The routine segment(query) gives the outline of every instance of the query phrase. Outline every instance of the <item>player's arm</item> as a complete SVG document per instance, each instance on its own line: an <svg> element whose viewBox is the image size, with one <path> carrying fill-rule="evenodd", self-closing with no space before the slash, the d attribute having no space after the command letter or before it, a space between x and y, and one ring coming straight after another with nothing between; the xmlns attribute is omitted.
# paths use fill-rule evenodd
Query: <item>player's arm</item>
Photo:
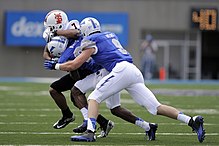
<svg viewBox="0 0 219 146"><path fill-rule="evenodd" d="M77 29L69 29L67 30L58 30L54 33L56 33L56 35L61 36L65 36L66 38L70 38L77 39L80 35L80 31Z"/></svg>
<svg viewBox="0 0 219 146"><path fill-rule="evenodd" d="M82 64L88 60L95 51L95 48L86 48L86 49L82 51L82 53L73 60L71 61L66 62L62 64L57 64L55 65L55 69L65 71L70 71L78 69Z"/></svg>
<svg viewBox="0 0 219 146"><path fill-rule="evenodd" d="M43 58L47 60L51 60L52 58L51 59L50 53L47 46L46 44L43 52Z"/></svg>

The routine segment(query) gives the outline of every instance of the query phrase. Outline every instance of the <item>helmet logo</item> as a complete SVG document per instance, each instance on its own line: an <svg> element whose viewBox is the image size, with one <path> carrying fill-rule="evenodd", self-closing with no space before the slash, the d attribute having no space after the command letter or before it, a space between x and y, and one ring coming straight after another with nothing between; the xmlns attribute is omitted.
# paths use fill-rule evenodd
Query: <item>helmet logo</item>
<svg viewBox="0 0 219 146"><path fill-rule="evenodd" d="M53 51L55 48L53 45L50 50L51 53L53 53Z"/></svg>
<svg viewBox="0 0 219 146"><path fill-rule="evenodd" d="M56 23L58 24L62 23L62 18L61 13L57 13L59 14L53 14L55 15Z"/></svg>
<svg viewBox="0 0 219 146"><path fill-rule="evenodd" d="M90 19L90 20L92 24L93 28L96 28L96 25L92 19Z"/></svg>

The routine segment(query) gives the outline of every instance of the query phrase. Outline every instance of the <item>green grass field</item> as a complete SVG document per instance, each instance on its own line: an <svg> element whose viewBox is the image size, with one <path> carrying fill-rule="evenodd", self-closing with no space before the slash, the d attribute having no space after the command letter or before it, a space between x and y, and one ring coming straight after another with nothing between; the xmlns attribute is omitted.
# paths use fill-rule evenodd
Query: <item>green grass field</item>
<svg viewBox="0 0 219 146"><path fill-rule="evenodd" d="M147 141L143 130L135 125L128 123L112 115L106 107L104 102L100 105L100 112L106 117L115 122L115 126L107 138L99 139L95 142L91 143L77 142L70 142L70 136L75 135L71 130L82 122L82 117L79 111L71 104L69 96L69 92L65 93L70 107L76 116L76 120L65 128L59 130L53 129L52 125L60 118L61 114L50 96L48 92L49 84L31 83L0 83L0 145L168 145L178 145L206 145L210 146L215 145L219 145L219 98L218 94L214 95L208 95L201 91L210 91L210 93L217 92L219 85L191 85L182 84L172 85L158 84L154 85L152 84L147 86L153 91L157 91L155 94L160 102L171 105L192 116L201 114L205 119L206 139L202 144L198 142L196 134L191 132L191 128L180 122L175 120L160 116L155 116L151 115L143 108L134 103L130 96L124 92L121 96L122 105L130 110L135 114L147 121L158 123L159 127L158 126L156 141ZM194 90L202 93L197 95L189 94L186 97L182 94L178 95L160 94L158 90L169 90L175 93L181 93L181 90L184 90L183 94Z"/></svg>

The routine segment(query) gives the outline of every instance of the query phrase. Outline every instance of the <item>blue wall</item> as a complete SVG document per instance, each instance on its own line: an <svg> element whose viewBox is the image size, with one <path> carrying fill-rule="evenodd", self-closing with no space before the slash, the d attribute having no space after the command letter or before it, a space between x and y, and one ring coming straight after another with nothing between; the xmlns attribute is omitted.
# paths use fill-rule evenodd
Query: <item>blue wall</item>
<svg viewBox="0 0 219 146"><path fill-rule="evenodd" d="M42 34L44 30L43 22L47 12L35 11L7 11L5 14L5 27L6 25L5 34L5 44L9 46L44 46L45 42L42 37ZM70 20L76 19L80 21L86 17L94 17L98 19L101 24L103 32L104 31L110 31L116 33L120 41L123 46L127 46L128 44L128 30L129 32L128 25L129 21L128 18L128 14L124 13L119 13L111 12L113 13L99 12L66 12Z"/></svg>

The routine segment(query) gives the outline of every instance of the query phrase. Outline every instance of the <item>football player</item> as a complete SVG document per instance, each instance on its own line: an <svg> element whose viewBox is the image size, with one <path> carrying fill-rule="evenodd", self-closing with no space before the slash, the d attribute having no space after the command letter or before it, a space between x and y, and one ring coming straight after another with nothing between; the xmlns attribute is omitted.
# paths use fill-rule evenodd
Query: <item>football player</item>
<svg viewBox="0 0 219 146"><path fill-rule="evenodd" d="M85 77L85 78L80 80L76 82L74 86L71 90L72 97L74 97L74 99L78 99L78 97L83 96L87 92L94 89L96 85L99 81L101 79L109 73L109 72L101 67L97 66L93 61L91 62L92 59L89 59L89 63L85 62L80 68L84 68L93 70L94 72L94 67L97 72L94 73ZM136 116L126 109L122 107L121 108L120 99L120 95L119 93L114 95L112 96L114 97L106 99L106 104L109 109L110 109L112 114L138 126L142 128L146 131L147 131L147 129L146 122L140 118ZM80 54L81 50L79 45L81 40L80 39L76 41L76 43L71 46L64 51L58 61L58 63L62 63L73 59ZM101 132L99 136L97 137L106 137L111 129L113 128L114 124L114 123L110 121L107 126L101 126ZM84 117L84 121L82 125L81 125L77 128L73 129L74 132L79 133L85 132L87 128L87 117ZM153 132L157 130L157 125L155 124L150 124L150 126L153 127ZM50 69L50 64L45 63L45 68ZM150 139L152 137L150 137L149 136L149 140L153 140L155 139ZM78 109L83 108L83 106L79 108L77 105ZM87 108L83 109L87 112ZM54 50L54 52L59 52L55 50ZM102 68L99 70L96 69ZM106 127L106 129L103 128ZM55 49L57 48L56 46ZM76 48L74 49L71 48Z"/></svg>
<svg viewBox="0 0 219 146"><path fill-rule="evenodd" d="M80 82L75 86L71 89L71 96L74 97L72 100L75 106L79 108L84 116L84 120L83 124L72 130L75 131L73 132L80 133L85 132L87 128L87 116L86 118L87 112L87 108L83 106L85 106L85 102L80 99L84 99L84 94L89 90L93 90L96 85L97 82L107 74L110 73L104 69L102 69L91 75L87 76L88 77L87 79ZM120 95L116 93L115 97L107 99L106 102L107 107L110 109L112 114L121 118L142 128L146 131L148 130L146 122L140 118L136 116L128 110L120 106ZM69 60L73 60L75 57L79 55L81 51L80 46L81 38L79 38L79 39L75 41L75 43L65 50L61 56L59 60L59 64L65 62ZM102 122L104 126L101 126L101 134L97 137L106 137L111 129L113 128L114 124L112 121L108 120L104 120L104 119L101 115L97 117L97 121L102 121ZM81 68L85 68L91 70L97 69L98 67L92 63L88 64L83 64ZM151 128L152 126L154 131L157 129L157 125L155 124L151 124ZM47 63L45 61L45 68L50 68ZM73 26L78 26L76 22ZM150 138L149 136L149 140L155 140ZM49 33L47 32L47 34L51 34ZM64 35L64 33L61 34Z"/></svg>
<svg viewBox="0 0 219 146"><path fill-rule="evenodd" d="M62 63L68 60L74 59L72 57L75 50L80 44L80 31L78 30L79 26L79 22L76 20L71 20L69 23L66 13L60 10L53 10L46 15L44 23L45 29L43 36L48 43L45 47L44 51L43 56L45 60L50 60L56 62L52 59L55 57L60 57L58 62ZM55 102L62 112L62 118L57 121L53 126L56 129L60 129L65 127L71 122L75 120L75 118L73 114L69 108L67 104L66 99L62 92L69 90L72 88L75 82L96 71L95 68L89 69L85 69L82 67L74 71L70 71L70 73L64 76L50 85L49 93ZM85 120L87 119L87 102L86 98L84 94L80 94L80 96L74 97L71 94L71 99L75 106L80 109ZM103 130L101 133L108 133L113 127L113 122L104 118L102 115L99 115L97 120ZM62 54L63 47L61 49L59 44L62 44L63 40L59 40L53 41L56 36L63 36L68 38L68 43L67 48ZM81 127L79 127L74 129L75 132L81 132ZM56 55L58 54L62 57ZM62 46L66 45L61 45Z"/></svg>
<svg viewBox="0 0 219 146"><path fill-rule="evenodd" d="M72 136L71 139L73 141L84 141L88 142L97 140L95 138L96 120L100 103L116 93L120 92L123 89L127 90L130 95L131 95L135 102L144 107L153 115L162 115L174 119L178 120L187 124L197 133L198 139L199 142L203 142L205 137L205 131L203 125L204 121L202 116L197 116L191 117L182 113L174 107L162 104L157 100L155 96L145 85L143 76L141 72L133 63L132 57L122 46L118 40L117 36L113 33L109 32L101 32L100 23L94 18L89 17L82 20L80 30L81 28L81 32L85 37L81 43L81 47L82 51L80 55L75 58L77 59L60 64L59 63L55 64L52 61L51 64L53 64L53 68L57 70L70 71L75 70L83 64L88 58L92 57L96 63L104 67L110 73L101 79L98 83L94 91L89 95L88 100L88 124L86 133L82 135L78 136ZM151 128L149 122L147 125L148 130L147 132L152 138L155 138L155 131L150 132Z"/></svg>

